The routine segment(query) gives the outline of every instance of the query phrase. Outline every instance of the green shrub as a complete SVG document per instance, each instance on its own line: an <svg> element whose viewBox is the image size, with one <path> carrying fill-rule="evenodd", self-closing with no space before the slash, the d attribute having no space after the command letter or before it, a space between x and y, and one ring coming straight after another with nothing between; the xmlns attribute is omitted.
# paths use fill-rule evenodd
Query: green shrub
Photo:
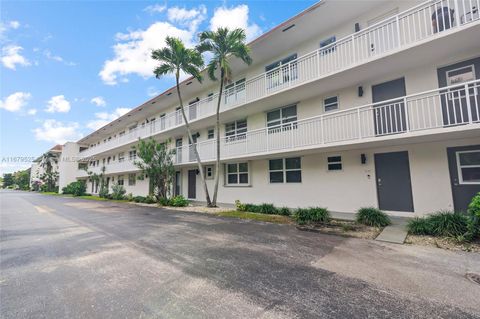
<svg viewBox="0 0 480 319"><path fill-rule="evenodd" d="M183 207L188 206L189 202L188 200L181 195L177 195L170 199L170 205L176 207Z"/></svg>
<svg viewBox="0 0 480 319"><path fill-rule="evenodd" d="M357 211L356 217L356 221L361 224L369 226L380 227L384 227L391 224L391 221L388 215L378 209L371 207L361 208Z"/></svg>
<svg viewBox="0 0 480 319"><path fill-rule="evenodd" d="M104 198L108 198L109 193L108 188L105 184L104 185L100 187L99 193L99 197Z"/></svg>
<svg viewBox="0 0 480 319"><path fill-rule="evenodd" d="M150 204L156 203L156 201L154 197L149 195L149 196L146 197L144 203L149 204Z"/></svg>
<svg viewBox="0 0 480 319"><path fill-rule="evenodd" d="M407 227L408 231L410 234L419 235L433 235L432 226L430 222L427 218L425 218L416 217L408 221Z"/></svg>
<svg viewBox="0 0 480 319"><path fill-rule="evenodd" d="M477 237L480 237L480 192L473 197L471 202L468 207L469 219L467 227L467 232L466 236L467 240L472 240Z"/></svg>
<svg viewBox="0 0 480 319"><path fill-rule="evenodd" d="M258 206L258 212L264 214L277 214L277 208L272 204L267 203L263 203L259 205Z"/></svg>
<svg viewBox="0 0 480 319"><path fill-rule="evenodd" d="M84 196L86 193L86 186L84 182L82 181L76 181L67 185L66 187L62 188L62 193L65 194L70 194L74 196Z"/></svg>
<svg viewBox="0 0 480 319"><path fill-rule="evenodd" d="M160 205L165 206L171 206L171 199L163 197L159 198L159 201L158 201Z"/></svg>
<svg viewBox="0 0 480 319"><path fill-rule="evenodd" d="M434 214L420 218L416 218L410 221L407 226L409 233L420 235L443 236L452 237L465 236L466 233L467 235L469 218L465 215L463 213L447 211L441 211Z"/></svg>
<svg viewBox="0 0 480 319"><path fill-rule="evenodd" d="M246 205L240 202L240 200L235 200L235 204L237 212L238 211L246 211Z"/></svg>
<svg viewBox="0 0 480 319"><path fill-rule="evenodd" d="M457 212L445 211L441 211L427 217L432 228L432 235L439 236L444 236L455 237L460 235L464 235L467 231L468 217L462 213Z"/></svg>
<svg viewBox="0 0 480 319"><path fill-rule="evenodd" d="M280 215L286 216L290 216L291 214L291 210L287 207L283 207L278 209L277 208L277 213Z"/></svg>
<svg viewBox="0 0 480 319"><path fill-rule="evenodd" d="M112 186L112 193L111 195L112 199L116 200L120 200L123 199L126 192L125 187L124 189L123 185L119 185L118 183L114 183Z"/></svg>
<svg viewBox="0 0 480 319"><path fill-rule="evenodd" d="M133 196L133 201L137 203L144 203L146 199L146 197L142 196L135 196L134 198Z"/></svg>
<svg viewBox="0 0 480 319"><path fill-rule="evenodd" d="M129 201L133 201L133 197L132 193L130 193L126 195L125 198L125 199Z"/></svg>
<svg viewBox="0 0 480 319"><path fill-rule="evenodd" d="M244 204L245 208L245 210L244 211L257 213L261 212L259 211L259 207L258 205L250 204L246 203L248 204Z"/></svg>
<svg viewBox="0 0 480 319"><path fill-rule="evenodd" d="M325 208L315 207L310 208L300 208L296 210L294 214L294 218L297 223L301 225L306 224L322 223L326 223L330 221L330 215L329 211Z"/></svg>

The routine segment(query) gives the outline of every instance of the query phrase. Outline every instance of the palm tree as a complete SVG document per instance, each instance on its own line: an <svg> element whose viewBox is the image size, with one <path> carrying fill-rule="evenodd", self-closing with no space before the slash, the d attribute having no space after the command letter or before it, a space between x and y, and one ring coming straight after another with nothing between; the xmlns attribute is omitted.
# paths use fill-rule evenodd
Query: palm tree
<svg viewBox="0 0 480 319"><path fill-rule="evenodd" d="M191 76L201 82L202 78L200 71L204 64L202 56L197 50L186 48L182 41L180 39L172 37L166 37L166 47L152 51L152 58L156 60L160 61L160 65L154 69L154 73L157 79L167 74L174 74L176 81L176 89L179 101L180 107L188 137L189 143L193 149L196 159L206 198L207 205L212 207L212 204L205 179L202 162L198 153L196 144L193 139L189 123L184 109L183 102L180 90L180 71Z"/></svg>
<svg viewBox="0 0 480 319"><path fill-rule="evenodd" d="M224 84L230 80L232 76L232 72L229 59L232 56L239 58L245 63L249 65L253 62L249 54L251 50L246 43L246 35L244 30L240 28L231 31L227 28L220 28L215 31L205 31L200 34L200 44L196 47L201 53L206 52L211 52L213 56L208 65L208 73L211 80L216 81L216 71L220 70L220 85L216 113L216 158L214 192L212 205L216 206L218 190L220 159L220 124L219 115L222 93L223 95Z"/></svg>
<svg viewBox="0 0 480 319"><path fill-rule="evenodd" d="M54 189L56 176L55 175L52 171L53 169L53 165L56 164L57 160L57 156L51 152L45 152L40 158L40 160L39 165L43 168L45 172L43 175L46 180L47 184L48 191L52 191Z"/></svg>

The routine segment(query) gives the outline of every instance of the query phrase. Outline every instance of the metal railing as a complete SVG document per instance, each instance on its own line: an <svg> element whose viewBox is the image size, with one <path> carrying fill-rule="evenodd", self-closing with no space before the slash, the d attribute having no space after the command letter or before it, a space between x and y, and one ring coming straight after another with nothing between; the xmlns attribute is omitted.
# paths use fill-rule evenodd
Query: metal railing
<svg viewBox="0 0 480 319"><path fill-rule="evenodd" d="M439 0L424 2L357 32L275 68L238 84L234 84L225 91L222 97L221 112L274 94L283 90L304 84L351 67L380 57L386 54L411 46L418 42L480 19L480 0ZM121 136L95 146L80 153L84 156L88 156L108 150L182 125L183 121L181 111L177 110ZM218 97L218 93L185 107L187 118L192 122L215 114Z"/></svg>
<svg viewBox="0 0 480 319"><path fill-rule="evenodd" d="M480 79L459 85L455 85L406 96L399 98L334 112L330 112L317 116L280 125L253 130L235 138L229 137L221 137L221 159L228 159L244 156L288 151L317 146L319 147L347 141L359 141L397 134L399 138L413 132L440 129L458 126L462 126L467 129L474 125L480 129ZM200 158L204 161L215 160L216 139L196 143ZM176 149L175 164L193 163L196 158L191 156L192 146L186 145Z"/></svg>

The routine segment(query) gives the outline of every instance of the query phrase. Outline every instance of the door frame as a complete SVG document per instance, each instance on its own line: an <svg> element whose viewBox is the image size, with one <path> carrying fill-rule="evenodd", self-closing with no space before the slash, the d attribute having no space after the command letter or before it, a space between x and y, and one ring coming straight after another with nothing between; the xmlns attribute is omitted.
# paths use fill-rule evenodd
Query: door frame
<svg viewBox="0 0 480 319"><path fill-rule="evenodd" d="M394 151L384 152L374 153L373 155L374 159L375 175L375 183L377 199L377 205L379 209L383 209L380 206L380 196L378 182L378 168L376 160L376 156L379 155L387 154L400 153L405 153L407 154L408 166L407 164L408 175L410 187L411 209L411 211L400 211L401 212L410 213L414 213L415 211L413 192L411 173L410 166L410 155L408 150L401 150L399 151ZM383 210L392 211L397 211L399 210L393 210L385 209Z"/></svg>
<svg viewBox="0 0 480 319"><path fill-rule="evenodd" d="M188 199L196 200L196 187L197 173L197 169L189 169L187 175L187 186L188 184L187 191L187 195ZM194 172L193 176L195 177L195 182L193 185L193 190L195 197L191 197L190 194L190 189L191 177L190 177L191 172Z"/></svg>

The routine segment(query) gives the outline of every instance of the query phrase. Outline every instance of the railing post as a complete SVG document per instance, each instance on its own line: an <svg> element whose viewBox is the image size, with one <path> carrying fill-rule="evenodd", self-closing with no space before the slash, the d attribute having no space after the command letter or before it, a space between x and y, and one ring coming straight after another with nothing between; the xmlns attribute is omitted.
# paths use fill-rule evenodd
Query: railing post
<svg viewBox="0 0 480 319"><path fill-rule="evenodd" d="M356 60L356 54L355 41L355 37L353 33L352 35L352 64L354 64Z"/></svg>
<svg viewBox="0 0 480 319"><path fill-rule="evenodd" d="M324 128L324 118L323 114L320 118L320 122L321 138L321 143L319 144L323 144L325 143Z"/></svg>
<svg viewBox="0 0 480 319"><path fill-rule="evenodd" d="M455 7L454 12L455 10L455 15L456 25L457 27L460 26L461 21L460 20L460 15L459 11L460 9L458 4L458 0L454 0L454 5ZM450 26L453 27L453 25ZM477 9L478 11L478 8Z"/></svg>
<svg viewBox="0 0 480 319"><path fill-rule="evenodd" d="M360 115L361 117L360 108L358 108L357 111L357 115L358 131L358 138L360 139L362 138L361 129L361 120Z"/></svg>
<svg viewBox="0 0 480 319"><path fill-rule="evenodd" d="M291 122L290 125L290 130L291 144L291 148L293 148L295 143L294 142L293 122Z"/></svg>
<svg viewBox="0 0 480 319"><path fill-rule="evenodd" d="M410 120L409 116L408 105L406 95L403 99L404 106L405 110L405 114L406 120L405 118L406 124L406 132L409 132L410 130Z"/></svg>
<svg viewBox="0 0 480 319"><path fill-rule="evenodd" d="M467 109L468 119L469 124L471 124L473 123L471 107L471 103L469 93L469 89L468 84L465 84L465 96L467 105Z"/></svg>
<svg viewBox="0 0 480 319"><path fill-rule="evenodd" d="M400 27L399 18L397 14L396 16L397 31L398 43L398 47L402 46L401 45L401 36Z"/></svg>
<svg viewBox="0 0 480 319"><path fill-rule="evenodd" d="M320 61L320 50L317 49L317 69L318 75L317 77L319 78L321 74Z"/></svg>

